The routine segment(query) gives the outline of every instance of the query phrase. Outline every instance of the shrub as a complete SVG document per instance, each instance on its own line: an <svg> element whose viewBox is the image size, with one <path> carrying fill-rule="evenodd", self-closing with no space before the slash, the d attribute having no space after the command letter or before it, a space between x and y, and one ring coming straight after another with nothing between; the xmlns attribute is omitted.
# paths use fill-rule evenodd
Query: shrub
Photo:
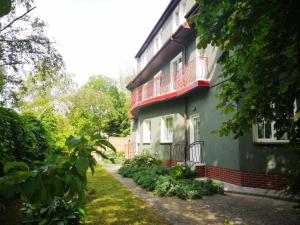
<svg viewBox="0 0 300 225"><path fill-rule="evenodd" d="M150 170L142 170L138 172L136 172L133 176L133 180L142 187L146 189L151 191L155 189L156 185L156 181L158 178L158 176Z"/></svg>
<svg viewBox="0 0 300 225"><path fill-rule="evenodd" d="M4 175L3 174L2 168L5 162L17 160L18 161L24 161L28 163L35 160L43 160L46 154L50 149L47 133L40 121L30 114L20 115L14 111L6 108L0 107L0 176Z"/></svg>
<svg viewBox="0 0 300 225"><path fill-rule="evenodd" d="M133 159L127 160L124 163L124 165L136 167L145 167L147 168L152 167L156 165L160 165L161 163L162 162L153 156L147 153L141 153L143 154L136 155Z"/></svg>
<svg viewBox="0 0 300 225"><path fill-rule="evenodd" d="M196 174L195 172L190 169L192 168L186 165L178 165L174 167L172 167L169 171L169 175L176 179L183 179L194 178Z"/></svg>
<svg viewBox="0 0 300 225"><path fill-rule="evenodd" d="M157 195L162 196L168 195L172 195L169 191L170 189L174 189L178 183L179 182L172 177L170 176L159 176L155 184L155 189L154 191Z"/></svg>
<svg viewBox="0 0 300 225"><path fill-rule="evenodd" d="M119 174L125 177L129 177L132 178L134 174L138 172L139 170L140 172L140 169L136 167L128 166L122 166L118 171Z"/></svg>

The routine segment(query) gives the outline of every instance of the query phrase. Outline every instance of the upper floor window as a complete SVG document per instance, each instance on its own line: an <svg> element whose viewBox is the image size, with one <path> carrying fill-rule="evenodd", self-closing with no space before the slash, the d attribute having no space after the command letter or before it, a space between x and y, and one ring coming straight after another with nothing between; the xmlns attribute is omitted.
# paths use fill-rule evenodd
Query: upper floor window
<svg viewBox="0 0 300 225"><path fill-rule="evenodd" d="M162 44L162 30L160 30L157 34L154 40L154 54L161 48Z"/></svg>
<svg viewBox="0 0 300 225"><path fill-rule="evenodd" d="M175 32L179 26L180 24L184 23L185 19L185 16L187 12L187 9L186 0L182 0L178 7L174 10L173 15L173 32Z"/></svg>
<svg viewBox="0 0 300 225"><path fill-rule="evenodd" d="M147 50L146 50L143 55L141 61L141 69L142 69L146 66L148 62L147 55Z"/></svg>
<svg viewBox="0 0 300 225"><path fill-rule="evenodd" d="M154 76L154 96L158 96L160 95L161 83L161 72L160 72Z"/></svg>

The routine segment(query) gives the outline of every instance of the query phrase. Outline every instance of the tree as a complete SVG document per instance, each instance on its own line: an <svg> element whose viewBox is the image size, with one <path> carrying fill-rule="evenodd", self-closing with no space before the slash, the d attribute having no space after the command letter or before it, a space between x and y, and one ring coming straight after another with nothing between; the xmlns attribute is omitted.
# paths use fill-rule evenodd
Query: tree
<svg viewBox="0 0 300 225"><path fill-rule="evenodd" d="M31 14L31 13L35 8L32 0L12 0L11 3L6 0L1 0L1 7L6 6L4 11L7 15L0 17L0 70L5 72L0 72L1 77L0 82L0 102L2 105L15 99L14 91L17 86L19 86L22 79L22 70L28 70L37 71L41 66L43 70L50 67L59 69L63 68L63 63L61 55L56 50L53 44L46 35L44 30L46 25L43 21ZM2 1L5 3L2 6ZM7 11L11 9L9 13Z"/></svg>
<svg viewBox="0 0 300 225"><path fill-rule="evenodd" d="M77 133L81 135L92 135L96 132L102 134L107 126L109 119L112 105L108 98L102 92L83 88L78 90L75 94L69 97L69 106L68 108L69 112L69 116L72 124L75 128Z"/></svg>
<svg viewBox="0 0 300 225"><path fill-rule="evenodd" d="M75 91L75 85L71 77L67 74L60 74L54 75L58 70L51 68L47 68L47 70L42 71L42 67L40 67L36 74L32 73L28 74L22 83L22 87L18 93L17 91L17 98L19 99L18 106L19 110L22 112L34 114L41 122L44 126L51 139L49 141L53 147L63 148L66 140L69 136L75 133L75 129L72 125L67 113L68 99L69 95Z"/></svg>
<svg viewBox="0 0 300 225"><path fill-rule="evenodd" d="M287 132L292 147L299 153L300 133L300 120L292 119L295 100L300 99L300 81L299 77L300 67L300 2L296 0L283 1L277 0L266 1L256 0L229 0L219 1L197 0L200 10L189 21L195 25L199 39L199 48L205 48L209 44L220 48L222 52L218 62L222 65L222 72L220 76L219 95L220 103L218 107L226 113L231 113L232 118L224 122L220 130L220 135L227 135L231 132L237 138L249 132L252 125L262 120L275 121L276 136L280 137ZM295 182L300 180L300 164L298 160L298 169L293 170ZM299 184L295 184L295 192L300 193ZM300 108L298 103L297 114Z"/></svg>
<svg viewBox="0 0 300 225"><path fill-rule="evenodd" d="M93 90L97 92L101 92L103 94L108 98L112 105L111 111L109 112L110 116L106 126L103 131L112 136L127 136L130 132L130 123L128 117L130 107L129 102L129 95L125 91L120 91L116 84L116 81L104 76L99 75L90 77L89 81L83 87L83 89L88 90Z"/></svg>

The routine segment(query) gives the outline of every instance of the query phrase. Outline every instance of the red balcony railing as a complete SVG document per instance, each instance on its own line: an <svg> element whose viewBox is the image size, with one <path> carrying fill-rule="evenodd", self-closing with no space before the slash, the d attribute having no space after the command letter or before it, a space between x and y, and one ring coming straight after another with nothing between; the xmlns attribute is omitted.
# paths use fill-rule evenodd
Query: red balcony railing
<svg viewBox="0 0 300 225"><path fill-rule="evenodd" d="M183 66L183 68L172 73L162 73L156 76L142 85L133 90L132 95L131 107L132 109L140 105L145 101L150 100L156 97L163 96L168 94L175 93L180 90L198 81L206 81L208 74L208 62L207 57L198 57L193 60L187 64Z"/></svg>

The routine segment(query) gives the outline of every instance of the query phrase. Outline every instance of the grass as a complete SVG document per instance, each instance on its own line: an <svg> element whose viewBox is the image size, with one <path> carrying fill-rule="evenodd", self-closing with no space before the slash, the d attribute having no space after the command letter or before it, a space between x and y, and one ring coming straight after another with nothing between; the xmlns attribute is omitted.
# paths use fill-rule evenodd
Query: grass
<svg viewBox="0 0 300 225"><path fill-rule="evenodd" d="M87 200L88 218L86 224L90 225L94 224L113 225L162 225L168 224L165 220L156 213L153 209L149 207L143 202L136 197L126 188L110 174L100 166L97 166L93 177L89 171L88 176L88 189Z"/></svg>

